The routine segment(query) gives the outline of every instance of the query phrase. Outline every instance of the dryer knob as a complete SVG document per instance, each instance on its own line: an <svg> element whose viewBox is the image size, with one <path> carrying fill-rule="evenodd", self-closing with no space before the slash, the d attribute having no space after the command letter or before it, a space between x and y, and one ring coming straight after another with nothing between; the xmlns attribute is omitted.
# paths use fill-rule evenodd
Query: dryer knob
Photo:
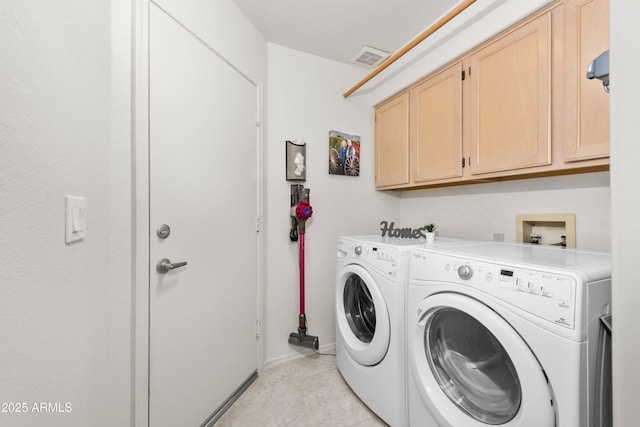
<svg viewBox="0 0 640 427"><path fill-rule="evenodd" d="M466 280L470 279L473 275L473 269L468 265L463 265L458 268L458 273L460 278L464 280Z"/></svg>
<svg viewBox="0 0 640 427"><path fill-rule="evenodd" d="M356 246L354 249L355 254L357 255L361 255L362 253L362 247L360 246Z"/></svg>

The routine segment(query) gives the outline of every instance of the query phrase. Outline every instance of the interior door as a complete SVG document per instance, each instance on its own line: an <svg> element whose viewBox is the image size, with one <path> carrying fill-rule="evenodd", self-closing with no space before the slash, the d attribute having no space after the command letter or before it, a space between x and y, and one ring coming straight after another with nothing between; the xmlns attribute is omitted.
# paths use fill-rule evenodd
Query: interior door
<svg viewBox="0 0 640 427"><path fill-rule="evenodd" d="M151 426L199 426L244 382L256 372L257 360L256 332L257 294L256 216L257 212L257 133L256 129L257 87L221 58L200 39L162 10L151 3L150 16L149 100L150 128L150 281L149 418ZM166 273L157 272L156 264L165 257L171 265L165 265ZM164 223L171 229L159 234L157 230Z"/></svg>

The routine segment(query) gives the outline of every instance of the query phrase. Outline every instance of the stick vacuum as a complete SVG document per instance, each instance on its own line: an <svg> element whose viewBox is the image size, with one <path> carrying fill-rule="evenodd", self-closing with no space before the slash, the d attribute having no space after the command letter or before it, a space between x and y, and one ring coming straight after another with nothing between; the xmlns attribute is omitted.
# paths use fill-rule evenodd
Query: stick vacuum
<svg viewBox="0 0 640 427"><path fill-rule="evenodd" d="M292 241L299 241L300 302L299 304L300 310L298 321L298 332L291 333L288 340L289 344L318 350L319 346L319 340L317 336L307 335L307 326L305 310L305 293L304 252L304 241L306 221L312 216L312 208L309 202L309 196L310 190L304 188L303 184L295 184L291 186L291 206L292 228L289 236Z"/></svg>

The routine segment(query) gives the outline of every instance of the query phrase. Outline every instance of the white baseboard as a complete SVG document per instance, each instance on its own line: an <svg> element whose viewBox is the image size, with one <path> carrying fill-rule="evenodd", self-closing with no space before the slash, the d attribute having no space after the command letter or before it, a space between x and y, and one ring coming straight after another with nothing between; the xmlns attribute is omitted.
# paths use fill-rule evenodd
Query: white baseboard
<svg viewBox="0 0 640 427"><path fill-rule="evenodd" d="M291 344L290 348L296 350L290 353L267 360L263 363L262 370L267 368L273 366L293 360L300 358L318 354L319 353L324 353L335 354L336 347L335 342L327 344L320 345L317 353L311 349L303 348L298 348L292 345Z"/></svg>

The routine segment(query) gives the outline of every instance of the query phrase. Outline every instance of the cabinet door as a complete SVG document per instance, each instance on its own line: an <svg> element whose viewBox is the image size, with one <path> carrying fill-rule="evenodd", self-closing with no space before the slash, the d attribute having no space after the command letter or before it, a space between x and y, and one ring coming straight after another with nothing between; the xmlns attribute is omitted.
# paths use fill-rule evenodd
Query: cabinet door
<svg viewBox="0 0 640 427"><path fill-rule="evenodd" d="M450 178L462 177L462 63L457 63L445 69L417 86L411 90L411 154L413 183L418 183Z"/></svg>
<svg viewBox="0 0 640 427"><path fill-rule="evenodd" d="M550 54L550 14L545 14L505 35L469 57L469 78L465 83L471 89L470 122L470 136L471 174L477 174L525 168L550 164L551 159L550 112Z"/></svg>
<svg viewBox="0 0 640 427"><path fill-rule="evenodd" d="M375 181L376 187L384 187L404 185L409 184L409 92L404 92L377 107L375 111Z"/></svg>
<svg viewBox="0 0 640 427"><path fill-rule="evenodd" d="M565 161L571 161L607 157L609 153L609 95L604 91L600 80L589 80L585 77L588 63L608 48L609 0L567 0L565 4L566 22L565 34L566 46L566 65L565 144Z"/></svg>

